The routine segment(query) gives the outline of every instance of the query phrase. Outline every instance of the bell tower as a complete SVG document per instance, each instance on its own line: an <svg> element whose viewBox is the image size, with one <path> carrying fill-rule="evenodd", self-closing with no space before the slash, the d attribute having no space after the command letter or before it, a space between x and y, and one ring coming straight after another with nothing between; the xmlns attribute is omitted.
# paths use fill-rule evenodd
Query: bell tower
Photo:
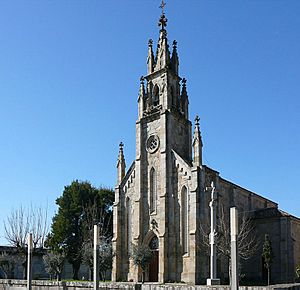
<svg viewBox="0 0 300 290"><path fill-rule="evenodd" d="M155 123L159 120L159 126L160 132L156 132L157 137L168 142L168 144L158 142L157 145L164 145L166 150L174 149L188 161L192 160L191 141L187 142L191 137L191 124L189 118L188 106L189 104L186 83L186 79L179 76L179 60L177 50L177 41L174 40L172 46L172 53L170 53L166 29L167 23L167 19L163 10L158 24L160 28L159 37L155 55L153 51L153 40L149 39L148 46L147 69L147 75L141 77L140 89L138 100L138 117L137 124L148 124ZM141 153L138 149L137 151L137 160ZM141 133L146 133L143 126ZM137 133L137 138L141 139ZM166 141L164 138L167 137Z"/></svg>
<svg viewBox="0 0 300 290"><path fill-rule="evenodd" d="M138 96L138 117L136 121L136 158L125 175L124 173L125 163L123 155L123 144L121 144L118 161L118 180L115 192L114 217L114 230L113 245L115 253L112 275L112 280L141 281L141 271L133 265L130 255L132 244L149 246L153 251L153 260L150 264L150 268L145 277L145 281L162 282L170 280L181 281L183 271L188 272L190 267L183 259L184 254L193 264L195 253L189 252L189 245L188 236L193 227L189 225L188 217L189 205L191 182L191 168L195 162L192 155L192 144L191 123L189 119L189 103L186 79L179 76L179 60L176 40L173 41L171 51L168 43L167 32L167 20L164 10L165 4L162 0L162 13L158 22L159 30L159 37L155 49L152 38L148 41L147 74L140 78L140 86ZM201 160L201 156L197 156L197 166L199 167ZM194 139L199 140L200 133Z"/></svg>
<svg viewBox="0 0 300 290"><path fill-rule="evenodd" d="M158 238L158 257L156 267L150 269L148 280L163 282L169 280L176 279L176 269L171 269L175 263L176 232L169 226L175 223L174 217L176 216L174 198L178 195L173 186L174 162L173 154L179 154L187 163L192 164L191 127L188 108L189 103L185 78L179 77L179 59L177 49L177 43L174 39L172 46L172 52L170 52L167 35L167 19L163 10L159 22L159 36L155 54L153 50L153 39L148 40L147 75L141 78L138 100L138 118L136 124L136 158L135 162L136 180L136 191L139 195L136 201L136 212L139 212L134 219L139 224L133 228L133 236L137 243L148 245L153 237ZM156 278L151 274L158 269Z"/></svg>

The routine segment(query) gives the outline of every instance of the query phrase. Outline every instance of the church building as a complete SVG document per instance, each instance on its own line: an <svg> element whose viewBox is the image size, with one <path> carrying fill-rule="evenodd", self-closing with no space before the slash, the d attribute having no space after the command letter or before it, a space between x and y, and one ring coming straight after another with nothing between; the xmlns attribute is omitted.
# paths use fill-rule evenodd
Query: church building
<svg viewBox="0 0 300 290"><path fill-rule="evenodd" d="M266 274L261 255L264 236L268 234L273 246L274 257L271 272L271 283L288 282L294 281L296 264L300 264L300 220L279 210L276 203L227 180L223 179L217 171L203 164L202 155L203 145L198 115L191 123L189 113L189 99L186 79L179 75L179 60L176 41L174 40L170 49L167 34L167 19L163 11L159 21L159 38L155 51L153 41L148 40L147 75L141 78L138 99L138 116L136 122L136 158L126 171L123 143L120 144L117 166L117 184L115 190L115 202L113 208L113 248L115 255L113 263L112 281L142 281L142 270L135 266L130 256L132 245L148 245L153 253L151 262L145 275L145 281L156 282L183 282L203 285L209 277L209 253L203 245L203 225L209 224L210 216L209 202L211 193L209 187L214 182L217 194L218 224L223 211L225 222L229 224L229 208L235 205L240 213L247 212L252 221L259 246L253 256L246 260L241 260L241 271L246 279L263 280ZM220 255L218 259L217 276L223 284L229 281L228 258Z"/></svg>

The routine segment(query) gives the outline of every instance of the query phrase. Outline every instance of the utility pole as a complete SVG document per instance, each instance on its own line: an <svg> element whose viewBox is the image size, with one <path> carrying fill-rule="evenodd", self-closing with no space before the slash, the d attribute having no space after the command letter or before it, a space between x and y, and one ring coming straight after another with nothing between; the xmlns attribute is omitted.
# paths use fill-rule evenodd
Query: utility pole
<svg viewBox="0 0 300 290"><path fill-rule="evenodd" d="M210 208L211 216L211 224L210 239L209 237L210 243L210 278L207 279L207 285L220 285L220 279L217 278L217 257L216 240L217 230L216 226L217 212L216 206L217 200L217 196L216 189L214 185L214 184L213 180L211 183L211 187L208 189L211 189L211 200L209 204Z"/></svg>

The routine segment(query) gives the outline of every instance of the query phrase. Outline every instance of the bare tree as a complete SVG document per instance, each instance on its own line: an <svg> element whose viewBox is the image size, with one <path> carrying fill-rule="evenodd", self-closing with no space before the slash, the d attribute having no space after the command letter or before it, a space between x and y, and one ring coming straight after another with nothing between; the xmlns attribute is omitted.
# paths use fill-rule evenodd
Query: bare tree
<svg viewBox="0 0 300 290"><path fill-rule="evenodd" d="M6 238L10 245L14 246L15 247L20 247L22 248L26 246L26 239L28 235L30 228L29 218L28 215L23 207L21 206L20 208L12 210L6 221L4 221L5 238Z"/></svg>
<svg viewBox="0 0 300 290"><path fill-rule="evenodd" d="M100 276L103 281L105 281L107 271L112 269L112 262L114 255L114 253L112 247L111 239L103 239L100 241L99 250L99 268Z"/></svg>
<svg viewBox="0 0 300 290"><path fill-rule="evenodd" d="M61 273L62 273L65 261L65 254L63 253L48 252L47 254L43 256L43 261L45 266L45 270L48 272L51 277L56 277L56 278L58 282L61 278Z"/></svg>
<svg viewBox="0 0 300 290"><path fill-rule="evenodd" d="M38 248L42 248L44 246L44 242L48 232L47 208L46 210L41 207L35 207L31 205L27 210L21 206L17 209L13 209L9 215L4 222L4 227L5 237L11 246L15 247L16 251L16 259L23 267L23 277L26 278L26 265L27 257L26 253L27 247L27 240L29 233L32 233L34 250Z"/></svg>
<svg viewBox="0 0 300 290"><path fill-rule="evenodd" d="M83 263L89 267L90 272L90 276L92 279L93 275L94 257L94 252L93 243L91 242L85 242L82 247L82 258Z"/></svg>
<svg viewBox="0 0 300 290"><path fill-rule="evenodd" d="M98 262L100 278L101 280L105 281L107 271L111 269L112 269L112 262L114 255L112 248L112 246L111 239L100 238L100 242L98 248ZM93 277L94 257L94 250L93 245L90 241L89 243L85 243L83 247L83 263L89 267L90 271L90 276Z"/></svg>
<svg viewBox="0 0 300 290"><path fill-rule="evenodd" d="M254 232L254 228L251 220L246 213L242 213L239 218L239 222L238 241L237 241L239 257L243 259L243 260L247 260L252 257L258 248L258 244L256 236ZM223 206L221 206L219 221L217 240L218 238L218 248L221 253L229 258L230 258L231 254L231 250L230 229L229 220L226 219Z"/></svg>
<svg viewBox="0 0 300 290"><path fill-rule="evenodd" d="M17 209L13 209L10 214L4 222L5 237L9 243L11 245L18 248L27 248L27 238L29 233L32 233L33 238L33 242L34 248L40 248L44 246L44 242L48 232L49 227L48 222L47 209L43 209L42 207L35 207L31 205L30 208L26 209L21 206Z"/></svg>
<svg viewBox="0 0 300 290"><path fill-rule="evenodd" d="M93 237L94 225L98 223L100 245L99 246L99 266L100 276L105 279L105 271L111 268L113 255L111 246L112 224L112 216L110 208L102 207L98 207L96 202L93 203L89 203L89 204L83 208L83 213L85 217L83 222L84 240L82 248L82 253L83 261L90 269L91 276L92 278L93 266Z"/></svg>
<svg viewBox="0 0 300 290"><path fill-rule="evenodd" d="M34 248L43 248L44 246L45 240L49 231L48 216L48 214L47 209L44 209L40 207L32 207L31 205L30 214L30 219L29 217L30 225L30 231L32 234L33 238L33 242Z"/></svg>
<svg viewBox="0 0 300 290"><path fill-rule="evenodd" d="M100 208L96 202L92 203L90 202L83 208L84 222L83 220L84 228L83 226L84 236L84 243L88 243L93 242L93 237L94 225L97 224L98 226L100 239L104 238L103 237L107 238L111 238L112 234L112 211L111 209L106 207L107 206L100 206Z"/></svg>
<svg viewBox="0 0 300 290"><path fill-rule="evenodd" d="M239 226L238 239L237 244L239 257L244 260L248 260L254 255L257 250L259 245L255 232L251 218L245 213L242 213L239 217ZM216 243L218 255L222 255L226 257L230 260L231 256L231 246L230 229L229 218L227 219L224 212L224 208L221 204L220 211L217 226L217 243ZM200 244L201 249L208 253L210 248L209 239L210 225L206 224L200 224L200 233L201 237Z"/></svg>

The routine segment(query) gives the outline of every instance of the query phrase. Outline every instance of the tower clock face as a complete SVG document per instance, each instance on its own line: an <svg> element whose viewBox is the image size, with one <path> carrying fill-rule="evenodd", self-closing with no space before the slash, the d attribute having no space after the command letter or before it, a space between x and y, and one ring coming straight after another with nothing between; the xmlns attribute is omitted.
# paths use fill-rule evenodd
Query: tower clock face
<svg viewBox="0 0 300 290"><path fill-rule="evenodd" d="M156 152L159 147L160 141L159 143L159 138L155 133L154 135L150 135L147 140L146 143L146 148L149 153L153 153Z"/></svg>

